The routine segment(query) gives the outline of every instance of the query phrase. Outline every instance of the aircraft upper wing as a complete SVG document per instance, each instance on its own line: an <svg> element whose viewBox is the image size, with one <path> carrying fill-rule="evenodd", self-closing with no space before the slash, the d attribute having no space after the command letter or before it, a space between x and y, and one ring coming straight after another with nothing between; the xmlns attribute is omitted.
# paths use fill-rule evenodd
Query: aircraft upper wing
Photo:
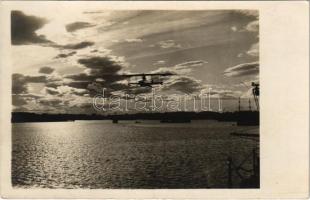
<svg viewBox="0 0 310 200"><path fill-rule="evenodd" d="M141 73L139 74L122 74L121 76L129 77L140 76L168 76L175 75L177 74L169 73Z"/></svg>

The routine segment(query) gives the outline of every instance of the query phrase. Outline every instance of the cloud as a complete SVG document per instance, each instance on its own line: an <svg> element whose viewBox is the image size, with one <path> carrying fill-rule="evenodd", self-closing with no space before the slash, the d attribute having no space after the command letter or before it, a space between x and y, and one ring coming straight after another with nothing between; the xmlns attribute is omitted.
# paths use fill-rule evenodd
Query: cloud
<svg viewBox="0 0 310 200"><path fill-rule="evenodd" d="M58 90L54 88L47 87L43 88L45 89L45 91L47 94L56 95L60 94Z"/></svg>
<svg viewBox="0 0 310 200"><path fill-rule="evenodd" d="M56 86L57 90L52 88L47 88L45 91L44 96L35 94L30 94L28 90L29 83L40 83L44 85L58 83L56 82L60 80L55 77L54 78L54 74L38 76L31 76L16 73L12 75L12 102L14 106L20 106L18 107L25 105L29 106L29 104L34 104L31 106L39 106L39 104L38 100L39 100L46 96L46 94L51 95L58 95L60 94L58 86ZM43 71L48 72L52 71L51 70L51 69L43 68ZM76 94L82 91L73 91L70 93ZM62 86L63 82L61 82Z"/></svg>
<svg viewBox="0 0 310 200"><path fill-rule="evenodd" d="M66 82L65 85L75 88L84 89L88 89L90 96L95 94L102 93L102 90L105 89L105 95L108 96L118 91L122 91L128 94L137 94L148 93L151 91L150 88L134 88L127 85L124 81L127 77L123 76L126 67L124 64L123 60L116 57L102 56L104 57L97 56L93 56L95 57L82 58L78 60L78 63L87 68L81 73L67 75L63 77L71 81ZM181 63L169 68L167 67L163 67L149 73L167 73L176 74L185 73L181 76L161 77L160 80L164 80L165 84L161 88L162 91L175 91L189 94L197 92L203 87L200 81L188 76L184 76L184 74L190 72L193 68L203 66L208 62L201 60L194 60Z"/></svg>
<svg viewBox="0 0 310 200"><path fill-rule="evenodd" d="M197 67L201 67L208 63L207 61L199 60L195 60L193 61L189 61L182 63L176 65L171 67L164 67L158 68L158 69L151 72L152 73L164 73L177 74L181 74L183 75L188 74L193 71L193 69ZM166 79L165 77L164 79Z"/></svg>
<svg viewBox="0 0 310 200"><path fill-rule="evenodd" d="M209 85L209 84L207 85L203 85L203 88L200 92L199 97L206 97L206 95L210 95L211 98L232 99L238 99L243 93L243 91L234 89L230 89L231 87L231 85L219 85L213 84Z"/></svg>
<svg viewBox="0 0 310 200"><path fill-rule="evenodd" d="M238 30L236 26L232 26L231 29L234 33L235 32Z"/></svg>
<svg viewBox="0 0 310 200"><path fill-rule="evenodd" d="M27 84L25 80L23 75L21 74L13 74L12 77L12 92L13 94L17 94L26 93L28 90Z"/></svg>
<svg viewBox="0 0 310 200"><path fill-rule="evenodd" d="M250 48L247 52L247 54L254 57L258 57L259 55L259 43L254 43L256 44L252 44Z"/></svg>
<svg viewBox="0 0 310 200"><path fill-rule="evenodd" d="M44 26L48 22L46 19L34 16L29 16L20 11L11 11L11 43L14 45L20 45L39 44L46 47L52 47L60 49L71 49L73 50L78 49L82 49L94 45L94 43L89 41L84 41L77 43L62 45L56 43L47 39L46 39L44 35L38 35L36 32ZM79 26L84 26L79 23L71 26L70 30L75 29ZM59 57L64 56L63 54ZM86 26L86 24L83 25Z"/></svg>
<svg viewBox="0 0 310 200"><path fill-rule="evenodd" d="M98 78L100 77L96 75L91 75L86 72L81 72L83 73L72 74L66 75L65 78L71 79L75 81L94 81Z"/></svg>
<svg viewBox="0 0 310 200"><path fill-rule="evenodd" d="M36 31L42 28L48 22L46 19L34 16L30 16L26 15L22 12L21 11L13 10L11 13L11 43L14 45L26 45L36 43L48 43L52 42L48 40L42 35L37 35Z"/></svg>
<svg viewBox="0 0 310 200"><path fill-rule="evenodd" d="M47 77L45 76L25 76L21 74L16 73L12 75L12 94L18 94L27 93L28 89L28 83L46 83L47 81Z"/></svg>
<svg viewBox="0 0 310 200"><path fill-rule="evenodd" d="M156 62L152 64L156 66L157 65L162 65L166 63L166 61L162 60L158 60L160 61L156 61Z"/></svg>
<svg viewBox="0 0 310 200"><path fill-rule="evenodd" d="M38 103L42 104L44 106L56 107L64 105L64 102L60 99L53 99L47 98L49 99L42 99L38 100Z"/></svg>
<svg viewBox="0 0 310 200"><path fill-rule="evenodd" d="M94 44L94 42L87 41L83 41L83 42L68 44L64 45L56 45L54 46L62 49L69 49L74 50L81 49L91 46L95 45Z"/></svg>
<svg viewBox="0 0 310 200"><path fill-rule="evenodd" d="M70 82L65 83L65 85L75 88L82 89L87 89L89 84L92 82L84 81L72 81Z"/></svg>
<svg viewBox="0 0 310 200"><path fill-rule="evenodd" d="M79 63L83 65L84 65L84 67L91 69L96 69L101 70L101 72L108 74L113 74L117 72L121 69L122 69L121 63L119 61L115 60L111 57L105 56L107 57L103 57L97 56L96 57L84 58L79 59L78 62Z"/></svg>
<svg viewBox="0 0 310 200"><path fill-rule="evenodd" d="M28 83L43 83L47 82L47 77L45 76L24 76L25 79L24 80Z"/></svg>
<svg viewBox="0 0 310 200"><path fill-rule="evenodd" d="M43 91L43 92L47 94L54 95L62 96L67 95L65 96L72 95L83 96L83 95L88 93L89 92L85 89L80 89L67 86L58 86L57 88L49 87L45 87Z"/></svg>
<svg viewBox="0 0 310 200"><path fill-rule="evenodd" d="M184 72L180 70L177 73L177 70L173 67L161 67L157 69L150 72L151 73L158 74L156 73L161 74L170 74L174 75L181 74L185 74L181 72ZM167 77L160 77L161 80L165 80L169 78Z"/></svg>
<svg viewBox="0 0 310 200"><path fill-rule="evenodd" d="M48 74L52 74L50 73L54 72L55 69L51 67L45 66L46 67L42 67L39 69L39 73Z"/></svg>
<svg viewBox="0 0 310 200"><path fill-rule="evenodd" d="M74 32L78 30L87 28L95 26L96 25L86 22L76 22L68 24L65 27L68 32Z"/></svg>
<svg viewBox="0 0 310 200"><path fill-rule="evenodd" d="M198 67L202 66L207 63L209 62L202 60L196 60L194 61L190 61L182 63L175 65L175 68L178 69L182 69L190 67Z"/></svg>
<svg viewBox="0 0 310 200"><path fill-rule="evenodd" d="M111 92L121 90L128 88L128 85L122 82L126 77L122 76L122 71L126 68L126 64L122 58L114 56L95 56L91 57L83 58L78 59L78 63L85 67L85 69L82 73L70 74L63 77L69 80L69 81L63 84L75 88L88 90L91 96L99 92L102 93L103 88L107 90L107 95L111 94Z"/></svg>
<svg viewBox="0 0 310 200"><path fill-rule="evenodd" d="M62 81L51 81L53 82L48 82L45 84L47 87L58 88L56 87L60 86L64 85L64 82Z"/></svg>
<svg viewBox="0 0 310 200"><path fill-rule="evenodd" d="M20 107L29 103L29 102L38 100L38 99L42 98L42 96L34 94L13 94L12 97L12 105L15 106Z"/></svg>
<svg viewBox="0 0 310 200"><path fill-rule="evenodd" d="M253 92L251 87L250 89L249 89L243 93L240 97L243 98L253 98Z"/></svg>
<svg viewBox="0 0 310 200"><path fill-rule="evenodd" d="M182 48L182 46L174 41L175 40L164 40L166 41L161 41L159 42L155 45L153 46L158 46L164 49L171 48Z"/></svg>
<svg viewBox="0 0 310 200"><path fill-rule="evenodd" d="M246 63L240 64L236 66L228 68L224 71L224 75L228 77L238 77L252 75L257 75L259 72L259 63L257 62L254 62L250 63Z"/></svg>
<svg viewBox="0 0 310 200"><path fill-rule="evenodd" d="M232 17L234 17L238 19L238 21L243 21L245 24L245 26L238 31L242 32L246 31L256 33L259 31L259 14L258 10L237 10L232 12Z"/></svg>
<svg viewBox="0 0 310 200"><path fill-rule="evenodd" d="M106 85L107 84L112 84L115 82L123 79L123 77L119 75L120 71L125 68L125 63L122 62L122 60L117 60L119 59L115 57L105 56L103 57L97 56L94 57L86 58L79 59L78 62L80 64L87 68L83 73L77 74L74 76L67 77L76 80L91 80L95 81L95 79L100 78L104 80Z"/></svg>
<svg viewBox="0 0 310 200"><path fill-rule="evenodd" d="M240 53L236 56L239 58L243 57L245 55L242 53Z"/></svg>
<svg viewBox="0 0 310 200"><path fill-rule="evenodd" d="M138 87L140 86L136 87L129 88L125 90L126 94L130 95L134 95L145 94L150 93L152 92L152 88L148 87Z"/></svg>
<svg viewBox="0 0 310 200"><path fill-rule="evenodd" d="M22 106L27 104L27 102L24 98L19 95L12 95L12 105L15 106Z"/></svg>
<svg viewBox="0 0 310 200"><path fill-rule="evenodd" d="M62 45L56 43L47 39L46 39L44 35L39 35L35 32L41 28L48 22L46 19L34 16L29 16L20 11L11 11L11 43L14 45L19 45L40 44L46 47L52 47L62 49L82 49L94 45L94 43L89 41L84 41L77 43ZM72 30L82 26L86 26L86 24L77 23L79 24L71 24L69 29ZM62 56L64 55L59 55Z"/></svg>
<svg viewBox="0 0 310 200"><path fill-rule="evenodd" d="M190 94L198 92L200 92L200 91L203 87L200 81L192 77L184 76L173 76L167 81L165 83L161 89L163 91L172 90L181 92L186 94Z"/></svg>
<svg viewBox="0 0 310 200"><path fill-rule="evenodd" d="M131 39L125 39L126 42L133 43L138 43L143 42L143 40L138 38L135 38Z"/></svg>
<svg viewBox="0 0 310 200"><path fill-rule="evenodd" d="M61 53L59 54L55 57L53 58L57 59L62 58L66 58L72 56L77 53L76 51L72 51L72 52L65 54L66 53Z"/></svg>
<svg viewBox="0 0 310 200"><path fill-rule="evenodd" d="M236 99L240 97L242 93L241 91L230 90L224 89L222 90L211 90L211 97L218 97L222 99Z"/></svg>
<svg viewBox="0 0 310 200"><path fill-rule="evenodd" d="M250 32L258 32L259 28L259 22L260 21L257 20L253 21L246 25L245 30L249 31Z"/></svg>
<svg viewBox="0 0 310 200"><path fill-rule="evenodd" d="M249 20L253 20L258 19L259 14L258 10L234 10L233 13L233 15L235 15L239 17L246 18Z"/></svg>

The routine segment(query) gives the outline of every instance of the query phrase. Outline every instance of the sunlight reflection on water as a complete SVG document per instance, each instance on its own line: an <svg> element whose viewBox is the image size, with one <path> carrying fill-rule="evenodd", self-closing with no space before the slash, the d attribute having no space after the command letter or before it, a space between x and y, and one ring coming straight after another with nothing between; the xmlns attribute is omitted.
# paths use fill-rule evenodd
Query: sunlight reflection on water
<svg viewBox="0 0 310 200"><path fill-rule="evenodd" d="M140 123L126 122L116 124L106 121L78 121L74 122L30 123L13 124L12 181L14 187L79 188L205 188L209 187L216 188L226 187L227 177L226 159L228 154L243 155L248 154L257 144L257 142L232 137L228 134L234 131L242 131L253 129L258 133L258 127L238 127L228 123L212 121L195 121L189 124L160 124L156 122L144 122Z"/></svg>

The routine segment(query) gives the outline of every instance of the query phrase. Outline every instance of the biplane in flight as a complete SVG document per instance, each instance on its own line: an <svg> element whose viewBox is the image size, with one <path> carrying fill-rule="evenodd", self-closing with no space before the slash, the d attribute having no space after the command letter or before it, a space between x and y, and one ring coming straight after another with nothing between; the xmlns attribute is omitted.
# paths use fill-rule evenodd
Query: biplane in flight
<svg viewBox="0 0 310 200"><path fill-rule="evenodd" d="M176 74L170 73L142 73L140 74L129 74L121 75L130 78L134 77L138 77L139 79L134 82L129 82L128 85L137 85L143 87L151 87L154 85L162 85L164 81L160 80L160 77L171 76Z"/></svg>

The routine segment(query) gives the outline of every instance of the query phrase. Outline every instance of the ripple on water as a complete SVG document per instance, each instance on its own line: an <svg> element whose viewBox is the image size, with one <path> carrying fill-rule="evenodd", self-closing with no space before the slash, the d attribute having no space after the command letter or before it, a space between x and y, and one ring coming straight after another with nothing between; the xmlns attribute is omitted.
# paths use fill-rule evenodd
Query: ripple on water
<svg viewBox="0 0 310 200"><path fill-rule="evenodd" d="M219 188L226 187L227 179L227 172L226 163L227 155L237 155L236 159L240 160L256 146L257 142L229 136L230 132L250 129L254 128L233 126L229 123L222 123L211 121L199 123L160 126L160 124L115 124L98 122L70 122L13 124L12 175L12 182L14 187L66 188L201 188L214 187Z"/></svg>

